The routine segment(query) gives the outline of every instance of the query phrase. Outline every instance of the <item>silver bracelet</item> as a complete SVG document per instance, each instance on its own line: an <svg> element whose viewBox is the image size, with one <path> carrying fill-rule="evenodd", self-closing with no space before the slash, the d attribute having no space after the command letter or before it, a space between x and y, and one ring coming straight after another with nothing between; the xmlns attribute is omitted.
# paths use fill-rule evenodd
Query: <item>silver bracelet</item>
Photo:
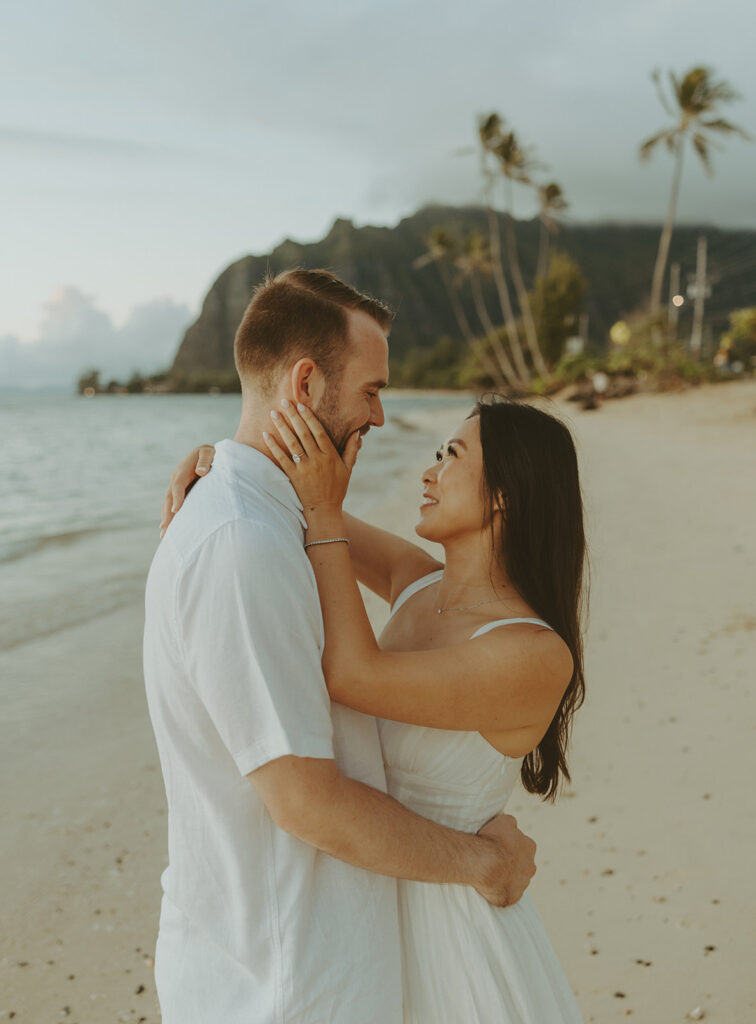
<svg viewBox="0 0 756 1024"><path fill-rule="evenodd" d="M349 539L345 537L340 537L336 538L312 541L304 543L304 547L306 550L310 546L343 542L349 545Z"/></svg>

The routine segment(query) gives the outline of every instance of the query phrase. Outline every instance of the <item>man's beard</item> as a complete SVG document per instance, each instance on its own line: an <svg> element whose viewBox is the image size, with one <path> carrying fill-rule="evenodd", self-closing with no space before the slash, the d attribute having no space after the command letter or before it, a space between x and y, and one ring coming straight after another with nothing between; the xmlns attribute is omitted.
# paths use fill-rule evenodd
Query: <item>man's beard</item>
<svg viewBox="0 0 756 1024"><path fill-rule="evenodd" d="M349 438L357 428L349 425L340 412L339 405L340 390L338 386L329 385L326 389L319 405L314 411L337 451L343 456ZM367 422L358 428L363 435L370 429Z"/></svg>

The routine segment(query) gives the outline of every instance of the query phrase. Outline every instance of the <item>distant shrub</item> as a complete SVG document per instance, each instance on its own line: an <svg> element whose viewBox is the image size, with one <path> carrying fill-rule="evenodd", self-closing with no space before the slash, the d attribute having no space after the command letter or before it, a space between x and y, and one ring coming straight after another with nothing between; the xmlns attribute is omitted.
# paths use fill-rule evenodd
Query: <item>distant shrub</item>
<svg viewBox="0 0 756 1024"><path fill-rule="evenodd" d="M587 286L578 264L565 253L557 250L551 254L547 276L538 279L531 295L531 306L537 325L539 343L547 363L555 364L563 352L567 338L575 334L582 302Z"/></svg>
<svg viewBox="0 0 756 1024"><path fill-rule="evenodd" d="M92 393L99 391L101 387L100 376L100 370L93 368L87 370L80 375L77 381L77 390L79 394Z"/></svg>
<svg viewBox="0 0 756 1024"><path fill-rule="evenodd" d="M724 370L730 370L738 364L742 365L743 371L752 372L756 367L756 307L749 307L736 310L729 314L730 330L723 334L720 341L720 348L715 359Z"/></svg>
<svg viewBox="0 0 756 1024"><path fill-rule="evenodd" d="M241 389L239 378L235 371L204 371L191 374L169 374L165 383L167 390L173 393L188 393L205 394L210 392L217 393L240 393Z"/></svg>
<svg viewBox="0 0 756 1024"><path fill-rule="evenodd" d="M591 373L602 367L602 357L590 353L584 352L577 355L564 355L552 371L553 378L563 386L585 378Z"/></svg>
<svg viewBox="0 0 756 1024"><path fill-rule="evenodd" d="M465 346L447 337L442 337L430 348L412 348L400 363L391 363L390 379L393 386L435 389L457 389L466 386L462 381L462 357Z"/></svg>

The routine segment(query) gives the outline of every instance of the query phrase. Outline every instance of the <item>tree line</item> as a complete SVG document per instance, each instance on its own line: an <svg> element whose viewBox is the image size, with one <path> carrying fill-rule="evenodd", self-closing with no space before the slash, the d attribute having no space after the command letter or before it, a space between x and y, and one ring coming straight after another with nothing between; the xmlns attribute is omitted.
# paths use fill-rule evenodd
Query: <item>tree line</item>
<svg viewBox="0 0 756 1024"><path fill-rule="evenodd" d="M578 321L585 284L578 266L552 244L569 203L559 182L538 179L544 168L532 145L526 144L497 111L478 118L477 137L483 197L488 217L488 237L476 231L460 237L439 226L426 238L426 252L413 263L417 271L433 264L440 274L461 334L479 369L480 376L497 387L519 392L555 390L585 354L586 330ZM746 131L722 117L719 108L739 98L733 87L705 66L696 66L679 76L669 71L667 89L658 70L651 75L661 103L671 122L639 145L640 158L647 161L661 145L673 158L671 190L652 273L647 304L631 314L630 324L611 339L613 345L627 346L624 359L610 360L606 367L631 367L633 351L648 366L649 347L657 353L652 363L684 365L687 357L696 362L699 353L687 353L671 334L671 323L662 296L682 177L684 153L691 148L709 175L712 171L712 152L718 137L736 134L747 140ZM515 230L514 197L524 189L537 197L540 234L536 267L528 286L522 269ZM731 333L725 336L712 365L720 367L729 361L733 332L740 330L742 347L742 324L755 319L735 310ZM499 307L494 313L487 307L481 281L492 278ZM461 291L469 285L478 324L471 324L461 300ZM690 376L700 376L695 367L687 369ZM575 337L571 351L567 344L569 336ZM756 337L751 355L756 357Z"/></svg>

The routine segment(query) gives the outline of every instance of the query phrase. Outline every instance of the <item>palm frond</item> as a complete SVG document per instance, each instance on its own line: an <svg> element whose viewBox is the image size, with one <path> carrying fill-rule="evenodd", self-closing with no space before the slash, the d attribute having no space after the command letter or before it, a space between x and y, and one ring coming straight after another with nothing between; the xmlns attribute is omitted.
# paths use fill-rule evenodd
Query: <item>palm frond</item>
<svg viewBox="0 0 756 1024"><path fill-rule="evenodd" d="M479 231L471 231L464 241L464 258L471 271L486 273L490 270L491 262L490 246L487 239Z"/></svg>
<svg viewBox="0 0 756 1024"><path fill-rule="evenodd" d="M442 227L435 227L425 241L427 251L412 262L413 269L420 269L432 263L437 263L443 261L454 261L459 247L457 241L452 234Z"/></svg>
<svg viewBox="0 0 756 1024"><path fill-rule="evenodd" d="M672 92L678 107L683 107L683 83L671 69L668 73L670 81ZM673 113L677 113L675 110Z"/></svg>
<svg viewBox="0 0 756 1024"><path fill-rule="evenodd" d="M692 143L703 164L708 174L712 175L712 168L710 156L710 145L705 136L700 133L695 133L692 137Z"/></svg>
<svg viewBox="0 0 756 1024"><path fill-rule="evenodd" d="M708 79L708 69L697 67L690 70L678 81L679 89L677 98L680 111L685 119L699 115L705 107L706 101L706 95L709 88Z"/></svg>
<svg viewBox="0 0 756 1024"><path fill-rule="evenodd" d="M727 82L723 80L722 81L710 84L708 91L708 97L711 102L711 106L715 103L725 103L734 101L742 98L740 94Z"/></svg>
<svg viewBox="0 0 756 1024"><path fill-rule="evenodd" d="M717 118L709 121L700 121L701 127L714 131L718 131L726 133L735 133L748 140L752 139L747 132L739 126L733 124L721 118Z"/></svg>
<svg viewBox="0 0 756 1024"><path fill-rule="evenodd" d="M651 155L654 149L659 142L663 140L667 140L669 136L675 134L675 129L663 129L648 139L640 146L639 155L642 160L648 159Z"/></svg>
<svg viewBox="0 0 756 1024"><path fill-rule="evenodd" d="M549 212L561 212L567 209L569 205L559 184L552 182L545 185L541 185L538 190L539 201L542 214Z"/></svg>
<svg viewBox="0 0 756 1024"><path fill-rule="evenodd" d="M531 146L522 146L514 131L510 131L499 140L492 150L499 162L499 167L504 176L523 184L530 184L532 172L546 168L534 155L535 147Z"/></svg>
<svg viewBox="0 0 756 1024"><path fill-rule="evenodd" d="M657 94L664 109L670 116L674 116L674 111L667 98L664 92L661 79L661 72L658 68L651 72L651 78L655 85L656 86Z"/></svg>
<svg viewBox="0 0 756 1024"><path fill-rule="evenodd" d="M696 119L714 110L718 104L731 102L740 96L726 80L714 80L714 70L705 66L697 66L689 70L677 83L678 87L677 98L680 111L690 119Z"/></svg>
<svg viewBox="0 0 756 1024"><path fill-rule="evenodd" d="M491 112L490 114L479 117L478 122L478 132L480 141L484 149L490 149L501 135L504 121L497 112Z"/></svg>

